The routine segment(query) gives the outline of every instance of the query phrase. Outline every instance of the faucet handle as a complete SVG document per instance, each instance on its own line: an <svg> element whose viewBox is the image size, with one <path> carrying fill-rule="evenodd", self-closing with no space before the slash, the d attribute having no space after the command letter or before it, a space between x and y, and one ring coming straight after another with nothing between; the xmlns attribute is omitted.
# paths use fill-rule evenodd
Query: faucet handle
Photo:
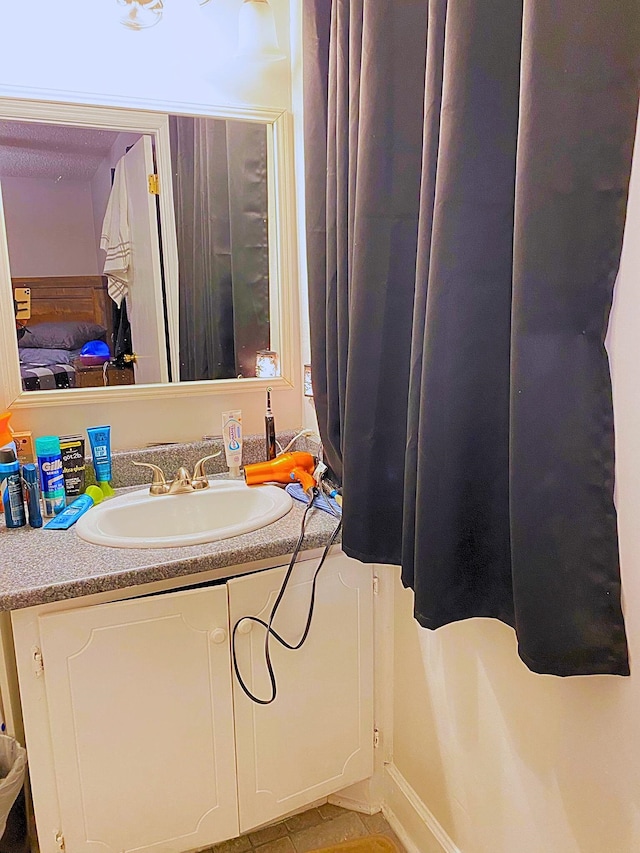
<svg viewBox="0 0 640 853"><path fill-rule="evenodd" d="M151 495L162 495L167 493L169 488L166 482L164 474L161 468L154 464L150 463L133 461L133 464L140 467L147 467L151 469L153 473L153 476L149 491Z"/></svg>
<svg viewBox="0 0 640 853"><path fill-rule="evenodd" d="M208 488L208 482L204 467L206 462L220 455L222 451L221 450L213 454L208 455L197 461L195 465L192 481L194 488L199 489Z"/></svg>

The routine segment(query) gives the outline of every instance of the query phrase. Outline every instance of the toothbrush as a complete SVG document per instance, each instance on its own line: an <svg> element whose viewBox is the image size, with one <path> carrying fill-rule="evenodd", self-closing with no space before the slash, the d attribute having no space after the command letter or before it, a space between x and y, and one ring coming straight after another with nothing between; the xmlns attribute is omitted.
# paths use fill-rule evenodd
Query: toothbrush
<svg viewBox="0 0 640 853"><path fill-rule="evenodd" d="M265 417L265 430L266 452L266 460L269 461L276 458L277 453L276 446L275 423L274 417L271 408L271 402L270 393L272 389L268 386L267 391L267 407Z"/></svg>

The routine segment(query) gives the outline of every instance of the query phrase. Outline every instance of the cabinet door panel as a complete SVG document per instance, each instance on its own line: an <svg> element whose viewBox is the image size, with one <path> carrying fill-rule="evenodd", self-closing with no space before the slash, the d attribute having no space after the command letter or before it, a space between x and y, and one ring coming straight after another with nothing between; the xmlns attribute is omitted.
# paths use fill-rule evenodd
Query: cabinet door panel
<svg viewBox="0 0 640 853"><path fill-rule="evenodd" d="M125 601L44 616L39 619L53 748L66 849L73 851L178 851L199 848L238 833L231 689L226 588L218 587Z"/></svg>
<svg viewBox="0 0 640 853"><path fill-rule="evenodd" d="M277 699L264 707L249 701L234 678L240 826L241 833L364 778L372 774L373 752L372 568L340 555L329 557L319 575L314 620L305 645L298 651L287 650L273 640L270 645L277 682ZM231 627L244 615L256 615L266 622L286 571L280 569L235 579L229 582ZM291 644L297 642L304 629L316 560L298 564L272 627ZM247 685L261 698L268 698L270 689L264 659L264 629L254 623L250 633L236 635L237 661Z"/></svg>

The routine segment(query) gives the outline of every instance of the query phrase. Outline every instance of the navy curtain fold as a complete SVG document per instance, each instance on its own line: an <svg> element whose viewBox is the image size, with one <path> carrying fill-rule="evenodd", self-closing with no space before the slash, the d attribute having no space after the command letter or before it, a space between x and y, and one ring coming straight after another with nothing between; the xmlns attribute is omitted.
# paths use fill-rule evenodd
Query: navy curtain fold
<svg viewBox="0 0 640 853"><path fill-rule="evenodd" d="M180 381L188 381L255 376L256 351L269 348L269 284L267 166L267 137L265 125L258 123L171 115L169 120L179 269Z"/></svg>
<svg viewBox="0 0 640 853"><path fill-rule="evenodd" d="M475 616L495 617L515 627L521 657L533 671L560 675L629 672L621 599L613 483L613 418L608 361L604 341L622 241L640 81L640 5L635 1L540 2L453 0L312 0L304 5L305 135L308 258L314 395L326 457L344 487L344 551L366 561L401 564L403 583L415 590L415 618L428 629Z"/></svg>

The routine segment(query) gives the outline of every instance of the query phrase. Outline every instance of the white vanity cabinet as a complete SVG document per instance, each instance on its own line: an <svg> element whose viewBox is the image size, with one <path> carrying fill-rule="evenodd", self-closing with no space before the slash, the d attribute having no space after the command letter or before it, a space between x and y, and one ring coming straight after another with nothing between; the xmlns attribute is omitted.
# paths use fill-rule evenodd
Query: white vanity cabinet
<svg viewBox="0 0 640 853"><path fill-rule="evenodd" d="M328 558L319 575L313 621L306 643L297 651L288 650L272 640L270 647L277 684L277 697L272 704L261 707L246 697L234 675L233 686L235 707L238 792L241 833L251 829L372 775L373 764L373 654L372 569L342 555ZM228 582L231 626L248 613L267 622L285 572L284 568L240 577ZM288 643L297 644L305 627L316 560L297 565L272 627ZM264 661L264 628L248 621L239 625L236 644L237 660L242 676L253 693L260 698L269 697L271 690ZM249 633L241 633L244 626L251 626Z"/></svg>
<svg viewBox="0 0 640 853"><path fill-rule="evenodd" d="M191 849L237 834L237 810L234 786L235 767L226 592L224 586L124 601L43 616L39 620L49 721L63 836L69 851L97 849L113 851Z"/></svg>
<svg viewBox="0 0 640 853"><path fill-rule="evenodd" d="M83 606L80 599L14 612L12 618L35 815L41 853L99 851L152 851L170 853L199 849L250 830L371 775L373 762L373 657L372 569L337 553L326 561L319 577L315 616L307 642L300 651L288 651L272 640L271 649L278 686L277 700L269 705L256 705L243 694L233 673L230 644L231 628L240 617L253 614L266 621L286 569L276 568L237 577L223 583ZM299 562L274 624L275 631L295 644L304 627L316 560ZM236 642L238 665L250 688L262 697L270 692L264 662L264 628L244 621Z"/></svg>

